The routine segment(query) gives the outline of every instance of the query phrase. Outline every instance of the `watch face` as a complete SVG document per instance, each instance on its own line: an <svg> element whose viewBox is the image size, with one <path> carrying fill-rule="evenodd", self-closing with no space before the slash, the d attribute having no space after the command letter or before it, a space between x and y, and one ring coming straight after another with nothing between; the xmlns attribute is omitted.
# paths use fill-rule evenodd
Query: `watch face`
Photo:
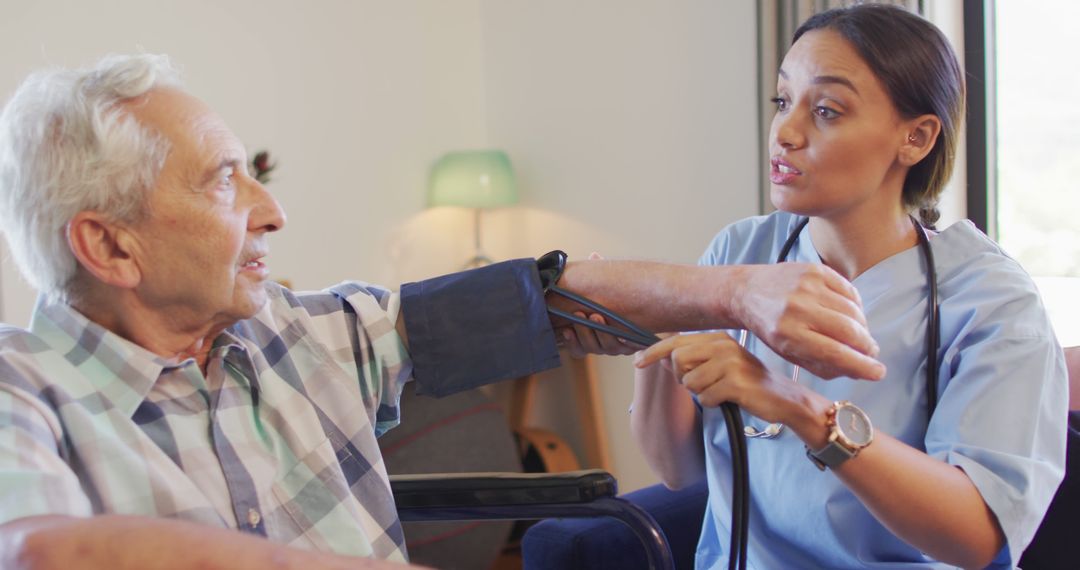
<svg viewBox="0 0 1080 570"><path fill-rule="evenodd" d="M840 434L855 446L860 447L867 445L872 439L873 430L868 416L860 409L851 404L841 406L836 410L835 421Z"/></svg>

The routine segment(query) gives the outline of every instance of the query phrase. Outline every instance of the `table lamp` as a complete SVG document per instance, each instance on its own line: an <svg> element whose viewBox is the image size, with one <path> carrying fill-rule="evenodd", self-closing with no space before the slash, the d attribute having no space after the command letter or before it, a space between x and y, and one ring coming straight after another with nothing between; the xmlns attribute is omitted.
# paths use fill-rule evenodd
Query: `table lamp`
<svg viewBox="0 0 1080 570"><path fill-rule="evenodd" d="M460 206L474 209L474 256L465 264L465 268L474 268L490 264L491 260L483 252L481 246L481 214L483 209L514 204L518 200L514 175L508 155L500 150L473 150L451 152L444 155L432 167L429 179L428 206Z"/></svg>

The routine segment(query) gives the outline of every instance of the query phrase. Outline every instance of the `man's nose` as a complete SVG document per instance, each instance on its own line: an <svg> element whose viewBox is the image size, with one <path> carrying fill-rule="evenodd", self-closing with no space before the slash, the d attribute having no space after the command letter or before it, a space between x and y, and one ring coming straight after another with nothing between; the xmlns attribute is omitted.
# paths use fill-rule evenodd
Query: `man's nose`
<svg viewBox="0 0 1080 570"><path fill-rule="evenodd" d="M266 189L262 184L255 180L251 180L255 204L249 220L249 229L253 231L272 232L280 230L285 225L287 217L279 202Z"/></svg>

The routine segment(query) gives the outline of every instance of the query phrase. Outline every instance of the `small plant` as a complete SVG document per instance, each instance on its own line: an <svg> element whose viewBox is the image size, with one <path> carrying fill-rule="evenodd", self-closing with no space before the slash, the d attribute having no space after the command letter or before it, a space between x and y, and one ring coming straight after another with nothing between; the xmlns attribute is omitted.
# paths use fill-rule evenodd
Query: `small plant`
<svg viewBox="0 0 1080 570"><path fill-rule="evenodd" d="M267 184L270 180L270 174L277 166L276 162L271 161L269 151L263 150L256 153L251 162L251 167L252 175L260 184Z"/></svg>

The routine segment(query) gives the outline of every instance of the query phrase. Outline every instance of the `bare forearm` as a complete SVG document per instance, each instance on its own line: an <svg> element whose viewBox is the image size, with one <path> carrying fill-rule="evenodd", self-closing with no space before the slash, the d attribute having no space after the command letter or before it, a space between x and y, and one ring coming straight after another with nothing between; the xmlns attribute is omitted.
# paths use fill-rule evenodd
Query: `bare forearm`
<svg viewBox="0 0 1080 570"><path fill-rule="evenodd" d="M202 570L228 569L232 570L301 569L404 568L398 564L297 550L256 537L229 530L207 527L183 521L119 515L103 515L85 519L57 516L30 517L0 525L0 567L21 570L58 570L70 568L113 570L197 569Z"/></svg>
<svg viewBox="0 0 1080 570"><path fill-rule="evenodd" d="M880 522L898 537L938 560L963 567L985 567L1003 546L1004 538L995 518L973 483L964 472L887 435L878 433L872 443L856 456L838 465L834 473L820 473L821 477L838 476ZM804 384L791 382L772 372L728 335L703 333L669 337L639 353L634 364L640 369L658 366L668 360L682 387L695 395L701 406L717 406L725 402L735 402L745 411L767 422L781 422L789 428L811 449L824 449L829 437L828 412L832 405L829 399Z"/></svg>
<svg viewBox="0 0 1080 570"><path fill-rule="evenodd" d="M968 476L960 469L936 459L888 435L879 432L871 445L835 470L835 474L886 527L901 539L938 560L961 567L985 567L1002 548L1004 537L995 517ZM824 410L829 404L824 397L815 395L807 399L815 419L802 424L797 420L792 422L793 429L812 448L819 449L825 445L827 431L824 426Z"/></svg>
<svg viewBox="0 0 1080 570"><path fill-rule="evenodd" d="M631 426L633 435L649 465L666 486L673 489L684 488L704 478L705 472L701 417L689 394L662 365L658 364L635 373L635 390Z"/></svg>
<svg viewBox="0 0 1080 570"><path fill-rule="evenodd" d="M642 261L591 260L582 262L570 262L559 283L561 287L583 294L651 330L659 332L697 330L716 328L739 328L739 321L735 316L732 301L742 281L740 266L703 267Z"/></svg>
<svg viewBox="0 0 1080 570"><path fill-rule="evenodd" d="M1004 537L995 517L968 476L960 469L933 458L889 436L879 434L872 445L864 450L858 457L838 469L837 474L879 520L895 534L938 560L966 568L984 568L1003 547Z"/></svg>

